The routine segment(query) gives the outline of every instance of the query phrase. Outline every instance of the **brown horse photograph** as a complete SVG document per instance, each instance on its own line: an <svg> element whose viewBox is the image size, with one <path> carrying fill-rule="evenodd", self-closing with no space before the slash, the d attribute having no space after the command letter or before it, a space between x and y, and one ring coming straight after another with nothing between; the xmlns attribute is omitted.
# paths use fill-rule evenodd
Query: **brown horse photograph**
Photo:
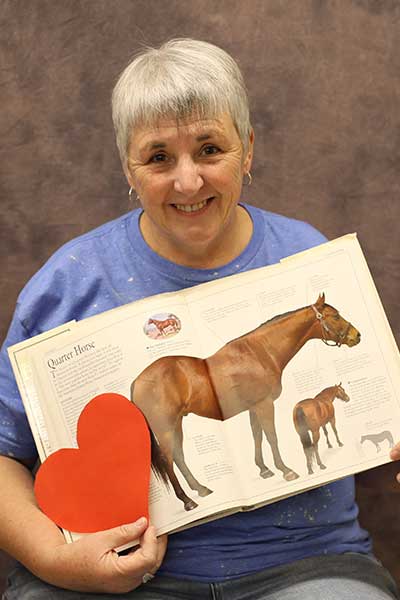
<svg viewBox="0 0 400 600"><path fill-rule="evenodd" d="M320 469L324 470L326 467L321 460L318 449L318 444L320 437L320 428L323 429L326 439L328 448L332 448L328 435L327 424L330 424L335 435L339 448L344 444L340 441L336 427L335 411L333 401L337 398L347 403L350 399L340 382L338 385L331 386L324 389L313 398L304 399L296 404L293 411L293 421L297 432L300 438L306 458L308 474L313 474L313 463L316 461Z"/></svg>
<svg viewBox="0 0 400 600"><path fill-rule="evenodd" d="M328 345L353 347L360 343L361 333L348 321L341 316L336 308L325 303L325 295L321 294L314 304L273 317L253 330L227 343L211 356L205 359L187 356L168 356L158 359L144 370L131 385L131 399L144 415L151 431L152 441L152 465L154 473L167 485L171 484L177 498L183 502L184 509L190 511L199 505L184 491L174 471L174 462L190 488L201 497L209 495L213 491L196 479L184 460L182 418L191 413L203 417L224 421L244 411L248 411L255 450L253 457L263 479L274 476L274 472L265 465L262 452L262 441L265 436L271 448L275 468L280 471L287 482L298 478L298 474L284 463L279 450L275 424L274 402L282 392L282 374L286 366L309 340L318 339Z"/></svg>

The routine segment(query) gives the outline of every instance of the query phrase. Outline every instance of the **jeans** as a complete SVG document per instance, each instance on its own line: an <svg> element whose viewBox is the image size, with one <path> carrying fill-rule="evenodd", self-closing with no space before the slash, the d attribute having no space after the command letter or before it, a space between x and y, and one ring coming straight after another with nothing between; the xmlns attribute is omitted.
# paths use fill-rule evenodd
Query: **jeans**
<svg viewBox="0 0 400 600"><path fill-rule="evenodd" d="M374 558L354 553L347 554L314 557L266 570L248 576L217 583L201 583L157 576L149 582L126 594L119 595L109 594L90 594L70 591L54 587L38 579L20 565L9 576L9 586L3 596L3 600L111 600L192 600L387 600L400 599L394 582L388 572Z"/></svg>

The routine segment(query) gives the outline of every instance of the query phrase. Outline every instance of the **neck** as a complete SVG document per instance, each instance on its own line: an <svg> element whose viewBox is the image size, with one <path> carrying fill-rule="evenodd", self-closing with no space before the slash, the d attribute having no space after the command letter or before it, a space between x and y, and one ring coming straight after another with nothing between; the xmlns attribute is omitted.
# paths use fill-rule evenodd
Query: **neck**
<svg viewBox="0 0 400 600"><path fill-rule="evenodd" d="M311 307L305 307L276 320L276 322L270 322L268 332L268 343L270 347L271 336L276 335L275 352L275 359L283 370L290 361L305 344L308 340L322 337L321 336L314 312Z"/></svg>
<svg viewBox="0 0 400 600"><path fill-rule="evenodd" d="M326 388L319 393L316 397L317 398L322 401L327 401L331 403L333 403L333 402L336 397L336 390L334 386L333 386Z"/></svg>

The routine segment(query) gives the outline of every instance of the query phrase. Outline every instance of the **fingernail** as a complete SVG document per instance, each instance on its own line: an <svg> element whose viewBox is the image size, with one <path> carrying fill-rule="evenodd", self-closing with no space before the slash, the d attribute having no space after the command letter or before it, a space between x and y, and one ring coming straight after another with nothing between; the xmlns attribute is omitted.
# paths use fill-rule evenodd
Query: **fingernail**
<svg viewBox="0 0 400 600"><path fill-rule="evenodd" d="M142 527L142 526L146 525L147 521L148 520L144 517L140 517L134 524L135 525L138 527Z"/></svg>

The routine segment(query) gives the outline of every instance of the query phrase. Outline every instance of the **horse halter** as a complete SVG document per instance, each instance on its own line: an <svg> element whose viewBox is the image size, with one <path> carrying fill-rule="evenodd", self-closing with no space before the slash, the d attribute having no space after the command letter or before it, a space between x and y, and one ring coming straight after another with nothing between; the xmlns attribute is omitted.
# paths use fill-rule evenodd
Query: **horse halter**
<svg viewBox="0 0 400 600"><path fill-rule="evenodd" d="M326 345L331 346L336 346L340 347L343 343L347 336L351 325L349 322L348 326L344 332L339 332L333 331L325 321L321 312L319 312L315 305L311 305L312 310L313 309L317 319L321 323L322 336L322 340ZM327 339L327 334L331 334L333 337L336 336L336 341Z"/></svg>

